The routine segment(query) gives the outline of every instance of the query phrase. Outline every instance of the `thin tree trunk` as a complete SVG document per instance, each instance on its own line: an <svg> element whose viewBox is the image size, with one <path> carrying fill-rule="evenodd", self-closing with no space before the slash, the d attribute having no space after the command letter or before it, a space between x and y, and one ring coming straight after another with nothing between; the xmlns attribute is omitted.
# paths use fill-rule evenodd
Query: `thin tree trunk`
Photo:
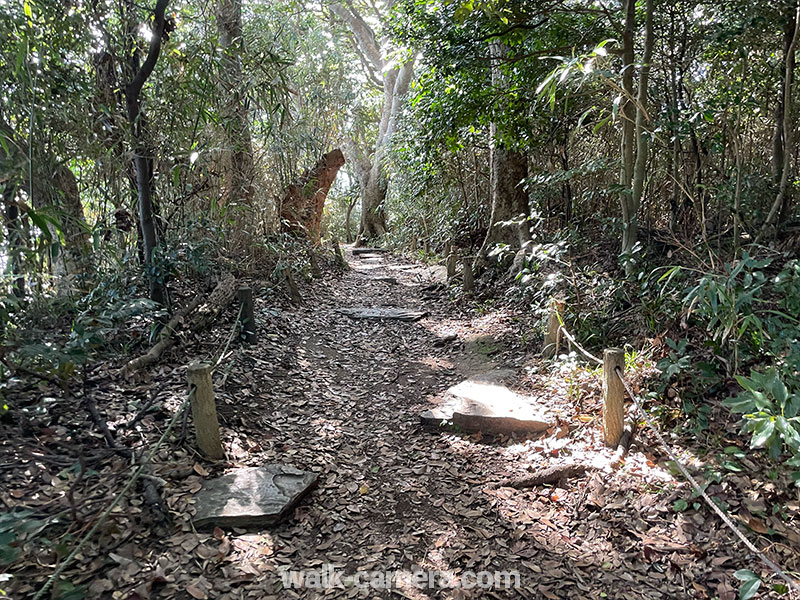
<svg viewBox="0 0 800 600"><path fill-rule="evenodd" d="M777 194L763 226L760 237L766 234L774 225L779 215L788 212L789 203L788 194L788 182L793 150L792 103L793 76L795 65L795 55L800 19L800 2L796 7L792 29L791 40L786 50L785 57L785 67L783 97L783 147L781 171Z"/></svg>
<svg viewBox="0 0 800 600"><path fill-rule="evenodd" d="M24 238L19 217L19 209L14 200L16 186L7 182L3 194L3 201L5 205L5 213L7 233L7 243L9 250L9 265L12 278L12 292L15 297L21 299L25 297L26 293L25 279L22 267L22 255L24 248Z"/></svg>
<svg viewBox="0 0 800 600"><path fill-rule="evenodd" d="M147 145L144 135L140 99L142 88L154 69L160 53L165 27L165 12L169 0L157 0L154 21L148 54L141 68L132 70L136 73L125 89L128 118L132 128L134 163L138 192L139 217L144 253L144 266L148 281L151 300L165 305L166 297L164 285L153 263L153 256L157 243L156 230L153 215L152 187L151 171L148 158Z"/></svg>
<svg viewBox="0 0 800 600"><path fill-rule="evenodd" d="M353 242L353 237L351 229L351 220L352 212L355 206L355 200L349 202L347 207L345 224L346 230L346 240L349 245Z"/></svg>
<svg viewBox="0 0 800 600"><path fill-rule="evenodd" d="M635 0L625 0L625 20L623 36L623 69L622 80L623 94L619 112L622 126L621 150L620 187L620 202L623 225L623 232L621 254L625 256L630 254L635 244L636 238L635 218L636 214L633 204L632 187L634 168L635 120L633 101L634 88L633 79L635 12Z"/></svg>
<svg viewBox="0 0 800 600"><path fill-rule="evenodd" d="M643 194L648 154L648 140L645 130L645 122L650 119L647 114L649 74L653 48L653 0L647 0L646 5L645 43L643 55L643 62L640 70L637 100L635 128L636 155L634 167L629 219L626 223L626 235L623 251L626 255L631 252L636 242L638 231L638 213ZM626 264L626 270L630 275L634 263L629 260Z"/></svg>

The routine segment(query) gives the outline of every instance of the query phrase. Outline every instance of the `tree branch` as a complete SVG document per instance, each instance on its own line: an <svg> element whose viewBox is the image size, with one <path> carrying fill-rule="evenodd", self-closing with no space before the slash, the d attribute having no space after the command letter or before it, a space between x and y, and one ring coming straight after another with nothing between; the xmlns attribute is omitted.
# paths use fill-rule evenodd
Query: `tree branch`
<svg viewBox="0 0 800 600"><path fill-rule="evenodd" d="M380 49L377 44L375 35L372 29L357 12L349 10L339 3L332 3L330 6L332 12L347 24L355 36L359 46L364 54L372 64L375 71L380 72L383 70L384 64Z"/></svg>
<svg viewBox="0 0 800 600"><path fill-rule="evenodd" d="M169 0L157 0L155 11L154 28L153 26L148 54L144 63L126 88L126 94L130 96L138 96L144 84L153 71L157 62L160 52L166 24L165 13Z"/></svg>

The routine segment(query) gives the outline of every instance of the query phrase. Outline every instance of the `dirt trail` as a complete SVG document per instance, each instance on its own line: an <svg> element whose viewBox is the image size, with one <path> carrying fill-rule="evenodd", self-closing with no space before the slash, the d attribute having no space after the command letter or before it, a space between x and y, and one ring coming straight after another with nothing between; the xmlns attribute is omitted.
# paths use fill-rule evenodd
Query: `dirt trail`
<svg viewBox="0 0 800 600"><path fill-rule="evenodd" d="M443 289L431 292L432 271L391 258L361 259L348 256L354 269L339 278L322 280L306 290L305 307L273 316L280 329L256 351L248 351L238 361L253 365L251 389L227 389L236 398L235 407L222 407L228 424L239 432L229 445L242 448L239 464L254 465L276 460L321 473L318 488L305 499L291 520L269 531L231 535L232 549L222 565L205 570L203 585L214 590L209 597L230 598L354 597L419 598L654 598L683 596L685 592L661 582L658 590L630 574L623 548L618 548L598 533L613 525L601 519L575 520L565 491L520 491L491 489L492 483L524 470L531 443L422 430L418 414L448 387L475 371L499 366L518 367L525 356L514 351L513 316L506 313L478 316L462 314ZM312 579L328 565L344 576L360 572L395 572L395 589L282 589L279 570L310 571ZM352 306L393 306L426 310L429 316L415 323L353 320L335 309ZM465 572L484 572L482 586L495 577L490 589L450 589L443 581L457 582ZM441 573L431 587L430 574L421 588L413 583L413 570ZM518 573L514 589L506 589L501 572ZM396 277L397 284L373 279L379 275Z"/></svg>

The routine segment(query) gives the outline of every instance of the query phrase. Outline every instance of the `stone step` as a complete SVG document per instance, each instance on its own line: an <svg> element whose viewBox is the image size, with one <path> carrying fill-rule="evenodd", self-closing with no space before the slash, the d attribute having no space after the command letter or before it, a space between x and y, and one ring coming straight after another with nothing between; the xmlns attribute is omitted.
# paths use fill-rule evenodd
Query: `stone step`
<svg viewBox="0 0 800 600"><path fill-rule="evenodd" d="M385 248L360 247L358 248L353 248L351 253L355 256L367 254L374 254L387 253L389 250Z"/></svg>
<svg viewBox="0 0 800 600"><path fill-rule="evenodd" d="M269 464L263 466L236 469L221 477L204 481L202 489L195 495L196 512L193 523L196 528L268 526L275 524L287 516L306 494L313 488L317 481L317 474L299 470L287 465L277 464Z"/></svg>
<svg viewBox="0 0 800 600"><path fill-rule="evenodd" d="M516 433L535 433L544 431L551 427L553 420L543 405L534 398L516 393L499 382L514 373L504 369L484 374L474 376L448 389L445 400L435 408L424 411L420 416L421 423L427 427L456 426L465 431L507 434Z"/></svg>
<svg viewBox="0 0 800 600"><path fill-rule="evenodd" d="M420 311L411 309L395 308L383 308L353 307L351 308L341 308L336 311L354 319L382 319L406 321L414 322L428 315L427 311Z"/></svg>

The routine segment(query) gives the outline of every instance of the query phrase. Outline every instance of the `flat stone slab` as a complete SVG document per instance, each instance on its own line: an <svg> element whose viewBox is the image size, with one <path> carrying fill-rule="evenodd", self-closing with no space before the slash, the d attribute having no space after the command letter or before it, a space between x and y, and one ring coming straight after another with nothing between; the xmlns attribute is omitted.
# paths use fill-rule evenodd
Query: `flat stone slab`
<svg viewBox="0 0 800 600"><path fill-rule="evenodd" d="M392 284L398 284L398 280L394 277L390 276L376 276L368 278L370 281L381 282Z"/></svg>
<svg viewBox="0 0 800 600"><path fill-rule="evenodd" d="M499 382L512 375L514 371L503 369L475 376L448 389L448 397L437 407L423 412L420 416L423 425L429 427L439 427L443 425L455 425L466 431L481 431L489 433L535 433L544 431L552 425L544 407L539 404L535 399L512 391Z"/></svg>
<svg viewBox="0 0 800 600"><path fill-rule="evenodd" d="M428 313L425 311L419 311L410 309L396 308L341 308L336 311L354 319L387 319L413 322L425 317Z"/></svg>
<svg viewBox="0 0 800 600"><path fill-rule="evenodd" d="M351 253L355 256L367 254L374 254L385 253L389 250L385 248L361 247L359 248L353 248Z"/></svg>
<svg viewBox="0 0 800 600"><path fill-rule="evenodd" d="M204 481L202 489L195 495L196 514L193 520L194 527L201 528L214 526L229 527L270 526L284 518L310 490L317 482L317 474L296 469L290 466L279 464L269 464L264 466L237 469L221 477Z"/></svg>

